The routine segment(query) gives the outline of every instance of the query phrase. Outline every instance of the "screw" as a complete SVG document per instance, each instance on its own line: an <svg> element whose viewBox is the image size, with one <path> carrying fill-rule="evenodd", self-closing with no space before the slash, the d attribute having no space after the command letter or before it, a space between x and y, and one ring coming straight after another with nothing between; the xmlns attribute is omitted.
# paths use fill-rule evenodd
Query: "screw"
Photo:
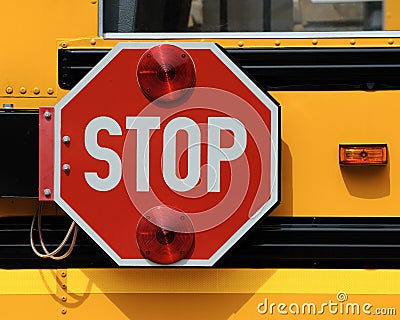
<svg viewBox="0 0 400 320"><path fill-rule="evenodd" d="M61 274L62 277L66 277L66 272L64 271L62 271Z"/></svg>
<svg viewBox="0 0 400 320"><path fill-rule="evenodd" d="M70 172L70 165L69 164L65 164L62 166L62 170L66 173Z"/></svg>
<svg viewBox="0 0 400 320"><path fill-rule="evenodd" d="M61 288L62 286L62 289L66 289L67 287L67 285L66 284L62 284Z"/></svg>
<svg viewBox="0 0 400 320"><path fill-rule="evenodd" d="M44 113L44 117L49 120L51 117L51 113L49 111L45 111Z"/></svg>
<svg viewBox="0 0 400 320"><path fill-rule="evenodd" d="M3 109L13 109L13 104L11 103L4 103L3 105Z"/></svg>
<svg viewBox="0 0 400 320"><path fill-rule="evenodd" d="M69 144L70 142L70 137L68 136L63 136L62 140L64 144Z"/></svg>
<svg viewBox="0 0 400 320"><path fill-rule="evenodd" d="M49 197L51 196L51 190L47 188L48 189L44 189L43 192L44 196Z"/></svg>
<svg viewBox="0 0 400 320"><path fill-rule="evenodd" d="M62 308L61 312L62 314L66 314L67 312L68 311L64 308Z"/></svg>
<svg viewBox="0 0 400 320"><path fill-rule="evenodd" d="M67 297L66 296L62 296L62 298L61 298L63 302L66 302L67 301Z"/></svg>

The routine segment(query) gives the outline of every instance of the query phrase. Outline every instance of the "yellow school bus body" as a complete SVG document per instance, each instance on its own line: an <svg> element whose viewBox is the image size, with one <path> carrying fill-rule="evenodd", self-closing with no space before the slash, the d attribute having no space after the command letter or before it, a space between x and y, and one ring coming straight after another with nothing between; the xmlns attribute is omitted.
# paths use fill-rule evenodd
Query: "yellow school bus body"
<svg viewBox="0 0 400 320"><path fill-rule="evenodd" d="M286 310L290 313L289 306L311 302L320 305L331 300L339 305L337 293L346 293L349 302L374 305L369 311L381 307L393 311L399 301L400 285L400 272L395 270L246 269L123 269L38 269L0 270L0 313L3 319L188 319L239 319L288 318L290 314L279 313L277 307L265 313L265 302L286 303ZM270 92L281 105L282 119L282 150L281 203L271 214L277 216L345 217L400 216L400 161L389 161L400 158L400 140L398 121L400 117L400 91ZM13 103L15 108L26 109L54 105L68 92L59 88L57 78L57 50L61 48L83 48L87 49L112 48L118 40L106 40L98 36L98 4L96 0L32 1L2 1L0 68L0 104ZM261 39L190 39L177 41L213 41L227 48L324 47L389 47L400 46L400 38L385 37L373 38L349 38ZM338 147L339 143L387 143L390 156L388 165L382 168L373 168L367 176L359 170L350 171L338 165ZM35 199L0 198L0 216L33 215L39 203ZM386 0L385 25L387 30L400 30L400 3L396 0ZM324 319L333 319L342 315L325 310ZM310 319L310 314L298 314L298 319Z"/></svg>

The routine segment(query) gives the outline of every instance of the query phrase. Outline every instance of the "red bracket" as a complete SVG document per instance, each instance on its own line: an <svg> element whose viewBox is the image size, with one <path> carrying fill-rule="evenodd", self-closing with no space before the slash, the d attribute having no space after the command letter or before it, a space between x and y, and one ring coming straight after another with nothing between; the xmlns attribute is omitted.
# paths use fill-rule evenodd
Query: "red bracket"
<svg viewBox="0 0 400 320"><path fill-rule="evenodd" d="M39 201L54 201L54 107L40 107L39 110Z"/></svg>

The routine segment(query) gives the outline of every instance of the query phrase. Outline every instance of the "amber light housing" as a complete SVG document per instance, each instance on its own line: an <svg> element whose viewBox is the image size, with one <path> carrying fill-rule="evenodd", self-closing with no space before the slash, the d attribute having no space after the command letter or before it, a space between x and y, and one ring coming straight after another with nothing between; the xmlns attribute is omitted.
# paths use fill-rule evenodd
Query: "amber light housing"
<svg viewBox="0 0 400 320"><path fill-rule="evenodd" d="M339 147L339 165L385 165L387 164L387 144L360 144L348 145L340 144Z"/></svg>

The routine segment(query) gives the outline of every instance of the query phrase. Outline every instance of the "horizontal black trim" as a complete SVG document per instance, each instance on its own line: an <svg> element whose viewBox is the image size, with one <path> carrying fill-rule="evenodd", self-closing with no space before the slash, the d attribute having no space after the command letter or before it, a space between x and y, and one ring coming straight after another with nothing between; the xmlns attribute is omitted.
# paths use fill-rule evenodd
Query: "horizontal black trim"
<svg viewBox="0 0 400 320"><path fill-rule="evenodd" d="M304 90L308 91L319 90L377 90L400 89L400 80L398 76L400 69L400 48L276 48L272 49L227 49L228 54L251 76L266 90ZM84 76L90 70L107 54L108 50L84 49L60 49L58 61L59 86L64 89L72 89Z"/></svg>
<svg viewBox="0 0 400 320"><path fill-rule="evenodd" d="M316 218L266 217L263 221L241 240L218 262L215 267L256 268L395 268L400 268L400 218ZM81 229L78 235L77 245L70 257L61 261L37 258L32 251L29 242L29 232L31 217L9 217L0 219L0 268L71 268L116 267L115 263ZM53 250L62 239L70 223L70 219L66 217L52 217L44 217L44 233L45 241Z"/></svg>

